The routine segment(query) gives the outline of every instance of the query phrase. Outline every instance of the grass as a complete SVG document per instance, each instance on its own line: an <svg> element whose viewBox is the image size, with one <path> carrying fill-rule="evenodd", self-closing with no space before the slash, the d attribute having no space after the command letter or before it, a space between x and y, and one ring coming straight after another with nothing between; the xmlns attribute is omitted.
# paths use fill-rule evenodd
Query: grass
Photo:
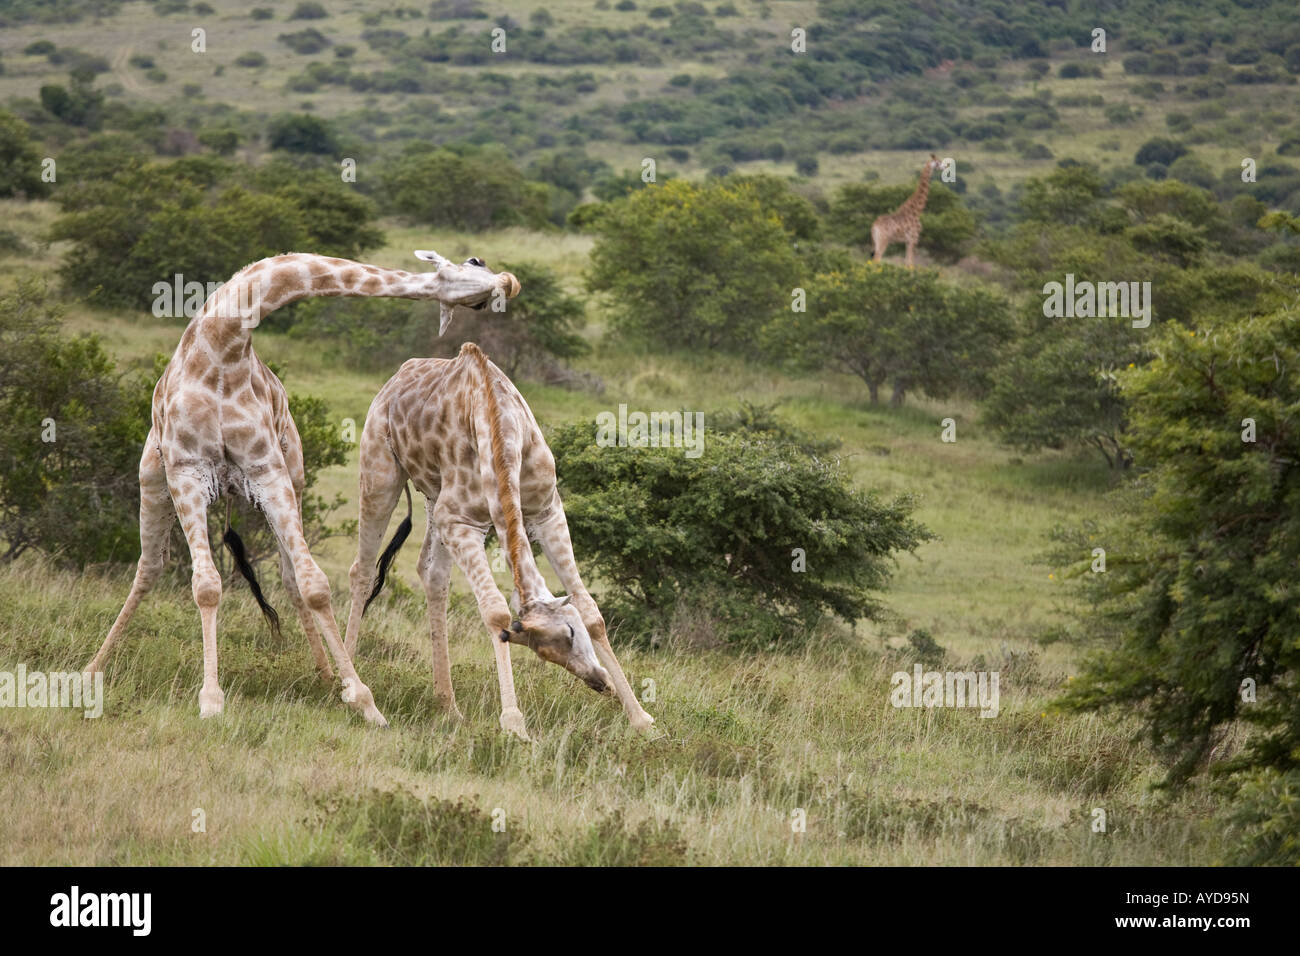
<svg viewBox="0 0 1300 956"><path fill-rule="evenodd" d="M881 624L831 632L801 648L750 655L688 641L689 623L658 650L619 645L620 658L662 734L649 740L633 736L617 706L518 648L515 678L534 744L508 740L497 728L499 705L492 657L468 589L456 571L451 616L453 675L465 723L445 720L433 698L422 593L414 576L415 542L397 560L397 585L369 613L357 664L393 727L386 733L367 728L317 679L296 621L274 644L244 588L232 584L222 605L220 661L227 710L216 720L200 721L196 701L201 675L198 620L186 582L171 579L145 601L108 670L106 711L99 721L61 710L0 710L0 802L24 810L0 816L0 863L192 863L913 864L1176 865L1219 861L1228 850L1216 793L1201 783L1175 797L1150 788L1162 773L1126 722L1054 713L1048 705L1077 667L1079 647L1037 639L1064 620L1071 598L1037 561L1051 526L1096 513L1108 482L1104 466L1090 458L1048 453L1021 460L993 442L968 404L911 399L903 410L870 405L856 380L830 373L797 379L718 355L637 355L594 323L588 368L605 381L603 395L520 383L543 425L618 407L718 410L743 399L781 403L780 414L807 431L840 439L846 467L862 487L920 494L919 518L941 536L900 561L887 601L894 616ZM32 558L0 570L0 671L77 669L100 643L130 585L124 570L75 576ZM944 667L1000 671L1000 715L986 720L974 710L896 709L889 705L890 674L911 668L906 635L925 628L946 651ZM413 247L546 262L578 290L585 241L514 231L470 238L389 227L390 242L372 261L404 266ZM259 331L258 354L288 368L291 389L323 395L338 418L361 419L385 377L332 366L317 344ZM67 327L103 334L125 367L172 349L181 328L174 320L73 306ZM332 540L317 552L344 614L352 540ZM324 473L320 488L355 498L355 460ZM8 220L32 231L49 218L47 206L10 202ZM955 445L939 440L944 417L958 421ZM1107 811L1107 833L1091 831L1096 808ZM279 582L269 582L271 600L288 610Z"/></svg>
<svg viewBox="0 0 1300 956"><path fill-rule="evenodd" d="M534 744L520 744L497 731L495 679L475 612L464 599L453 605L453 674L466 723L448 724L433 703L418 604L398 601L375 611L357 663L393 725L388 733L368 729L315 680L303 641L272 648L253 608L240 598L223 605L221 662L227 709L219 720L199 721L194 703L201 677L193 611L185 586L170 586L147 603L108 672L108 706L99 721L60 711L8 710L0 734L0 799L27 810L0 818L4 863L404 863L455 862L783 864L1177 864L1212 861L1223 849L1211 794L1196 789L1175 800L1147 792L1155 771L1125 728L1094 718L1044 716L1041 703L1060 681L1031 661L1005 668L1001 715L988 721L969 710L894 710L886 704L889 672L903 663L866 642L842 640L798 652L751 656L694 648L620 651L634 681L654 680L655 700L647 704L667 734L651 741L632 736L616 707L528 655L516 655L517 681ZM77 668L115 611L125 582L120 576L78 579L35 564L0 571L0 614L6 622L3 667ZM1091 833L1092 809L1108 811L1108 833ZM801 810L807 829L791 830ZM206 832L192 831L201 810Z"/></svg>

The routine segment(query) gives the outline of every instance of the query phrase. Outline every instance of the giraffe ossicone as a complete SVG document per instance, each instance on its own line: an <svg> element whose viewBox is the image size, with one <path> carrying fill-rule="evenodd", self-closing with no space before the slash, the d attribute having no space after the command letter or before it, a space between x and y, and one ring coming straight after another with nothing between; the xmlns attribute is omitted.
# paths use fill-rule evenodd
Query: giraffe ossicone
<svg viewBox="0 0 1300 956"><path fill-rule="evenodd" d="M525 645L544 660L564 668L597 692L618 697L633 728L645 731L654 723L636 698L610 644L603 617L580 577L557 484L554 459L529 407L507 376L473 343L465 343L456 359L413 359L405 363L371 403L360 442L358 552L350 572L351 602L345 645L348 655L355 653L364 611L381 589L389 565L411 529L411 484L428 500L428 525L418 567L426 593L432 649L435 696L451 716L460 719L451 680L446 617L452 562L460 567L473 591L496 658L504 730L528 739L515 693L509 644ZM489 528L503 541L514 586L509 603L496 585L484 545ZM549 591L528 541L538 542L567 593L557 598ZM403 491L407 498L408 515L381 556L384 532Z"/></svg>
<svg viewBox="0 0 1300 956"><path fill-rule="evenodd" d="M207 521L208 507L222 495L240 494L264 512L277 540L282 580L300 618L322 679L333 681L326 645L342 680L342 699L374 724L387 725L343 645L333 613L328 579L311 556L302 527L301 506L305 477L301 439L289 411L286 388L253 351L251 333L267 314L293 301L316 296L371 296L437 300L444 311L459 306L482 308L494 295L517 296L520 285L514 275L493 273L477 258L458 265L430 251L420 257L437 264L433 272L410 273L327 256L294 253L267 258L244 267L211 295L187 326L153 393L151 425L139 467L141 555L129 595L98 652L85 668L90 674L101 670L140 602L162 573L172 523L179 518L192 558L192 592L200 612L205 673L199 697L201 717L218 715L225 705L217 673L217 612L223 585L212 558Z"/></svg>

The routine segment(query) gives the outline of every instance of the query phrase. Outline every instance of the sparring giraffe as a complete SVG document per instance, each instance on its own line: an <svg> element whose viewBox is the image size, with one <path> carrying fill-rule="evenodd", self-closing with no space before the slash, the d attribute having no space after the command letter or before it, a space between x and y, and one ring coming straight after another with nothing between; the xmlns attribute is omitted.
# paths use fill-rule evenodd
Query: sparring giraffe
<svg viewBox="0 0 1300 956"><path fill-rule="evenodd" d="M456 305L485 308L489 300L517 295L520 286L513 275L491 273L478 258L457 265L432 252L416 251L417 258L434 263L434 272L413 273L312 254L283 254L251 263L216 290L189 323L153 392L152 422L139 466L141 553L129 595L97 654L85 668L88 673L100 672L140 601L162 574L172 522L179 518L192 559L192 591L201 619L204 673L199 699L201 718L220 714L225 704L217 670L217 611L223 587L208 544L208 506L222 495L241 495L263 512L277 539L283 583L298 613L322 679L334 679L321 642L322 635L340 673L343 700L374 724L387 724L344 649L333 614L328 580L310 554L302 527L303 451L283 384L253 352L252 332L265 315L294 301L315 296L377 296L438 300L444 330ZM265 614L269 611L235 536L228 529L227 539Z"/></svg>
<svg viewBox="0 0 1300 956"><path fill-rule="evenodd" d="M654 722L636 698L614 654L601 613L579 575L556 481L555 462L528 404L507 377L474 343L465 343L456 359L414 359L407 361L377 395L368 411L360 444L359 551L350 571L351 601L345 648L355 654L363 613L382 588L389 565L411 529L411 483L428 501L428 524L417 567L426 593L435 698L454 719L461 719L451 680L446 616L452 561L462 569L473 591L496 656L503 729L526 740L528 736L515 693L509 643L525 645L543 659L562 666L597 692L617 695L634 729L645 730ZM483 543L490 527L504 544L514 585L514 615L494 580ZM529 540L537 540L567 593L560 599L551 594L534 558ZM408 514L376 565L385 529L404 490Z"/></svg>
<svg viewBox="0 0 1300 956"><path fill-rule="evenodd" d="M874 261L881 262L888 246L894 242L903 242L906 248L905 263L910 269L914 264L914 253L921 231L921 215L927 202L932 172L942 167L942 162L932 153L931 158L923 166L917 187L910 197L892 213L880 216L873 223L871 233L874 250Z"/></svg>

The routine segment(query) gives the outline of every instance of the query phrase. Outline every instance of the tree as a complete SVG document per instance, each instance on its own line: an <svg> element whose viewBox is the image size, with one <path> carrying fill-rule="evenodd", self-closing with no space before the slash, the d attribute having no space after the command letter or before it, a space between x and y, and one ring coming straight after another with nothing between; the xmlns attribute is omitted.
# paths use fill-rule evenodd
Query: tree
<svg viewBox="0 0 1300 956"><path fill-rule="evenodd" d="M35 144L30 141L30 129L21 119L8 111L0 110L0 197L13 197L40 198L49 194L52 186L41 179L41 156Z"/></svg>
<svg viewBox="0 0 1300 956"><path fill-rule="evenodd" d="M765 342L770 355L791 357L796 363L815 368L833 367L857 376L867 384L872 402L877 402L881 385L892 384L892 404L901 406L908 391L919 387L932 397L944 398L960 388L982 394L1001 348L1014 332L1007 303L985 289L968 290L942 282L934 270L906 270L891 265L855 262L840 270L816 276L807 288L807 312L776 317L766 331Z"/></svg>
<svg viewBox="0 0 1300 956"><path fill-rule="evenodd" d="M1026 221L1095 227L1101 226L1105 191L1099 171L1092 165L1078 164L1055 169L1045 177L1028 179L1024 184L1019 203L1020 216Z"/></svg>
<svg viewBox="0 0 1300 956"><path fill-rule="evenodd" d="M591 348L579 333L585 318L584 301L565 291L555 271L535 263L524 262L516 264L500 263L499 270L511 272L519 279L522 291L516 298L504 301L504 312L495 312L490 308L474 312L463 310L446 336L439 339L439 352L450 356L458 353L461 345L468 340L479 343L497 365L512 378L523 375L533 378L546 378L555 371L556 360L572 359L587 353Z"/></svg>
<svg viewBox="0 0 1300 956"><path fill-rule="evenodd" d="M893 212L914 192L915 185L877 186L866 184L847 184L840 189L831 203L828 219L831 234L838 241L870 250L872 246L871 227L878 216ZM957 194L939 182L932 182L925 209L921 217L922 230L919 246L940 261L955 262L975 235L977 223L973 214L962 203Z"/></svg>
<svg viewBox="0 0 1300 956"><path fill-rule="evenodd" d="M476 231L513 225L543 226L548 220L547 186L529 182L498 148L454 151L447 149L409 151L387 167L381 174L381 196L386 209L416 222Z"/></svg>
<svg viewBox="0 0 1300 956"><path fill-rule="evenodd" d="M512 272L521 282L522 294L506 302L505 312L459 310L445 337L438 337L439 319L438 304L386 299L316 298L297 302L267 318L275 328L286 328L290 335L338 348L349 363L364 369L390 368L413 355L455 356L465 341L476 341L512 379L518 375L547 379L560 372L559 362L587 353L589 347L579 332L584 316L583 301L564 291L557 274L544 266L525 262L516 264L492 263L492 268Z"/></svg>
<svg viewBox="0 0 1300 956"><path fill-rule="evenodd" d="M752 646L803 638L828 614L850 622L877 617L884 609L873 593L887 586L895 554L912 550L934 536L910 516L915 502L904 494L887 503L853 487L837 462L811 454L796 445L742 429L709 434L702 455L689 458L683 448L599 447L596 428L590 420L554 429L548 435L575 550L589 574L610 584L601 601L614 623L637 636L668 629L674 612L687 608L705 614L715 637Z"/></svg>
<svg viewBox="0 0 1300 956"><path fill-rule="evenodd" d="M283 114L272 119L268 126L268 143L272 149L281 149L294 153L307 153L321 155L335 155L340 151L336 135L328 122L317 117L305 114Z"/></svg>
<svg viewBox="0 0 1300 956"><path fill-rule="evenodd" d="M1151 364L1121 375L1121 389L1131 411L1131 446L1148 471L1121 496L1119 513L1103 536L1111 558L1106 574L1082 575L1098 609L1085 623L1103 645L1063 700L1076 709L1119 707L1137 711L1153 744L1170 761L1170 781L1183 781L1201 767L1230 723L1240 719L1255 731L1224 769L1273 768L1286 773L1300 768L1300 699L1295 691L1300 670L1300 605L1294 597L1294 570L1300 561L1300 438L1293 425L1300 401L1300 316L1293 306L1253 317L1207 320L1199 333L1173 323L1160 330Z"/></svg>
<svg viewBox="0 0 1300 956"><path fill-rule="evenodd" d="M983 409L984 419L1010 444L1029 451L1045 448L1060 449L1079 442L1092 445L1104 456L1111 469L1126 469L1132 462L1132 453L1126 443L1127 410L1117 386L1117 372L1147 359L1142 339L1133 335L1128 317L1087 319L1046 325L1041 321L1026 323L1030 330L1016 350L993 376L994 383Z"/></svg>
<svg viewBox="0 0 1300 956"><path fill-rule="evenodd" d="M295 181L274 192L261 192L228 183L242 179L256 189L260 175L249 171L239 176L230 165L211 157L196 157L167 164L131 165L111 178L89 180L55 194L63 210L50 235L72 242L72 250L60 272L67 287L96 301L143 307L152 303L154 285L179 273L188 281L223 282L246 264L261 258L308 247L325 255L354 256L382 242L382 234L366 223L373 212L370 203L328 177L299 173ZM261 174L267 186L274 182L274 170Z"/></svg>
<svg viewBox="0 0 1300 956"><path fill-rule="evenodd" d="M776 212L765 208L754 185L711 182L702 185L675 180L642 189L609 206L590 226L597 236L587 283L592 291L610 294L614 328L669 348L709 347L742 351L753 348L755 333L768 318L789 306L797 275L797 259L785 227Z"/></svg>
<svg viewBox="0 0 1300 956"><path fill-rule="evenodd" d="M6 424L0 435L0 559L11 560L32 548L43 550L74 567L102 561L133 561L138 555L136 468L148 424L147 408L141 409L133 388L123 383L100 340L90 335L71 339L58 333L61 313L52 295L37 280L25 280L0 297L0 412Z"/></svg>

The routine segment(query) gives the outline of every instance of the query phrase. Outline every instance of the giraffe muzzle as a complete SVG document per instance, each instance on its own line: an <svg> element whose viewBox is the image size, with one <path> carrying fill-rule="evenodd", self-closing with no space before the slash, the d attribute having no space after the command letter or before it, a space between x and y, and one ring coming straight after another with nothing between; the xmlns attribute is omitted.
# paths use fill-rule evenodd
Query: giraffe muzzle
<svg viewBox="0 0 1300 956"><path fill-rule="evenodd" d="M521 292L521 286L518 280L513 274L506 272L500 274L500 285L508 300L515 297Z"/></svg>

